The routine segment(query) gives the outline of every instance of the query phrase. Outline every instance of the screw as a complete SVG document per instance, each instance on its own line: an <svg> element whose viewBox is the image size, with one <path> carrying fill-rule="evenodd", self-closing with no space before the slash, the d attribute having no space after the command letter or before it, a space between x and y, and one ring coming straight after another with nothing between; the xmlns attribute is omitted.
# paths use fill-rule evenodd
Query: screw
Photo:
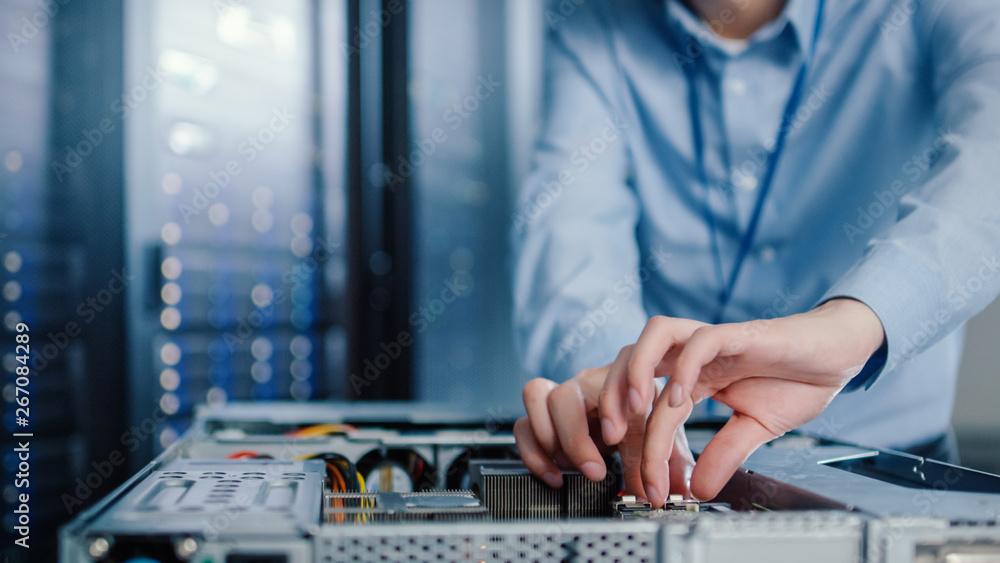
<svg viewBox="0 0 1000 563"><path fill-rule="evenodd" d="M94 558L100 558L107 554L110 548L110 543L105 537L98 537L92 541L87 552Z"/></svg>
<svg viewBox="0 0 1000 563"><path fill-rule="evenodd" d="M176 555L181 559L188 559L196 553L199 547L197 542L194 538L188 537L176 543L175 548Z"/></svg>

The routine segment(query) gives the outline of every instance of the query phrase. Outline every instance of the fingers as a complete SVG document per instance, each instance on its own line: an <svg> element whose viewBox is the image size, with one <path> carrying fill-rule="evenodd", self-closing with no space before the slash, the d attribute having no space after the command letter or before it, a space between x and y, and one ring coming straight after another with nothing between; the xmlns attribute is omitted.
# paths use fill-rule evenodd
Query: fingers
<svg viewBox="0 0 1000 563"><path fill-rule="evenodd" d="M680 494L687 498L691 498L690 481L695 462L688 443L684 427L680 426L674 434L674 442L670 458L668 462L669 484L668 494Z"/></svg>
<svg viewBox="0 0 1000 563"><path fill-rule="evenodd" d="M690 414L693 406L689 398L678 408L673 408L661 397L654 406L646 424L641 470L647 500L655 507L662 506L671 490L671 476L674 470L670 466L670 460L687 461L684 457L674 457L674 450L676 434ZM686 484L677 492L685 492ZM686 436L682 445L686 446ZM678 468L682 473L686 468Z"/></svg>
<svg viewBox="0 0 1000 563"><path fill-rule="evenodd" d="M549 486L557 488L562 486L563 482L562 473L536 439L531 424L527 418L522 418L515 422L513 431L522 460L527 468L535 475L545 481Z"/></svg>
<svg viewBox="0 0 1000 563"><path fill-rule="evenodd" d="M622 461L624 474L625 486L627 493L642 497L646 496L642 480L641 467L644 443L646 420L646 414L629 416L627 430L618 445L618 450Z"/></svg>
<svg viewBox="0 0 1000 563"><path fill-rule="evenodd" d="M627 366L634 345L623 347L615 361L611 365L599 398L599 410L601 421L602 436L605 444L616 445L623 439L627 429L628 409L627 400Z"/></svg>
<svg viewBox="0 0 1000 563"><path fill-rule="evenodd" d="M680 406L693 392L703 368L709 364L723 353L724 346L740 346L738 333L731 330L732 325L721 325L719 326L705 327L695 330L685 345L683 350L676 360L674 372L667 386L664 391L669 405L675 408Z"/></svg>
<svg viewBox="0 0 1000 563"><path fill-rule="evenodd" d="M547 402L550 418L557 434L559 446L571 463L576 467L590 480L600 481L607 475L604 461L590 434L585 401L581 388L574 379L556 387L549 393Z"/></svg>
<svg viewBox="0 0 1000 563"><path fill-rule="evenodd" d="M691 492L696 499L709 500L715 497L752 452L765 443L777 437L752 417L736 412L705 448L698 460L691 478Z"/></svg>
<svg viewBox="0 0 1000 563"><path fill-rule="evenodd" d="M648 407L651 401L650 386L656 367L676 344L687 342L698 329L707 325L696 321L658 316L650 319L635 346L628 366L629 406L632 413L639 413ZM678 407L689 393L677 396L678 400L670 403ZM638 397L639 405L635 402L634 397ZM675 378L672 374L671 381Z"/></svg>
<svg viewBox="0 0 1000 563"><path fill-rule="evenodd" d="M525 386L522 394L524 403L535 441L552 457L556 456L560 449L557 434L551 419L548 407L548 397L550 393L556 386L555 382L540 377L529 381Z"/></svg>

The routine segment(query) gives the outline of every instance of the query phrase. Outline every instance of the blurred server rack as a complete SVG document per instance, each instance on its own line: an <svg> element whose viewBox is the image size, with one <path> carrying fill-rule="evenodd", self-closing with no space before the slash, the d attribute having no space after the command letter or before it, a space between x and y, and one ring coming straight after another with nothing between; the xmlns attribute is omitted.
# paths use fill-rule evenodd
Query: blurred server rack
<svg viewBox="0 0 1000 563"><path fill-rule="evenodd" d="M126 84L152 84L148 91L129 100L126 167L129 189L129 257L142 282L129 298L131 410L132 424L151 428L150 439L141 442L139 460L168 445L185 429L196 403L220 404L230 400L306 400L340 396L346 349L343 312L347 265L344 220L343 153L344 109L339 103L345 80L343 66L323 69L322 44L343 35L339 2L270 2L259 0L240 2L175 1L129 2L126 8Z"/></svg>
<svg viewBox="0 0 1000 563"><path fill-rule="evenodd" d="M105 409L105 405L124 402L124 309L123 298L121 130L110 121L101 126L108 105L121 92L121 7L119 2L60 4L16 0L0 4L0 20L9 30L0 68L0 204L0 314L4 344L1 353L4 377L3 497L10 509L4 515L5 536L27 518L29 551L5 542L4 561L45 560L56 557L51 540L57 525L71 518L82 504L93 500L120 483L126 473L96 472L90 464L103 461L114 448L125 417L120 409ZM27 386L21 386L17 376L23 365L14 348L16 327L22 321L29 329ZM17 443L11 443L13 432L30 434ZM13 514L24 503L28 513Z"/></svg>

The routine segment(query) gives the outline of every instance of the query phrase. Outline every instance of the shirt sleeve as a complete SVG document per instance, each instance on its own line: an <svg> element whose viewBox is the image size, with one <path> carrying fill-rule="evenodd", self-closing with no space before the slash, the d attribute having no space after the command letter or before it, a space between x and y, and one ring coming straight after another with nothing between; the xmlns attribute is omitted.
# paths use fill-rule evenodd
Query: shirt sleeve
<svg viewBox="0 0 1000 563"><path fill-rule="evenodd" d="M513 239L515 254L514 311L516 340L523 364L530 374L562 381L584 368L601 366L613 361L621 347L636 341L647 319L639 291L622 292L622 282L638 270L639 256L635 233L640 208L635 191L628 182L627 127L616 109L617 73L606 20L588 3L569 16L550 19L546 42L543 110L544 120L534 154L532 170L521 188L513 219Z"/></svg>
<svg viewBox="0 0 1000 563"><path fill-rule="evenodd" d="M901 199L896 223L868 243L864 257L829 290L821 301L847 296L867 304L880 319L886 334L885 346L870 361L854 386L870 387L878 377L923 352L986 307L1000 292L1000 96L1000 6L989 0L965 0L924 4L915 15L913 25L922 46L935 101L934 117L939 133L928 147L928 152L939 155L926 180Z"/></svg>

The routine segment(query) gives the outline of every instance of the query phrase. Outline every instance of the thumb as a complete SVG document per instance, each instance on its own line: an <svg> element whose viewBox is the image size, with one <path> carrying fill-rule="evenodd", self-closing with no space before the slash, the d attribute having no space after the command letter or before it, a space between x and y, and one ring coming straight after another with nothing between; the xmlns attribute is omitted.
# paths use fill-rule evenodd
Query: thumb
<svg viewBox="0 0 1000 563"><path fill-rule="evenodd" d="M691 493L697 499L705 501L714 498L753 451L765 443L777 437L752 417L736 412L707 445L698 460L691 477Z"/></svg>
<svg viewBox="0 0 1000 563"><path fill-rule="evenodd" d="M618 450L622 460L626 492L645 499L645 494L642 481L641 468L643 445L645 435L646 415L629 416L626 434L618 445Z"/></svg>
<svg viewBox="0 0 1000 563"><path fill-rule="evenodd" d="M686 498L691 498L690 482L695 463L683 426L675 432L674 443L669 462L669 490L671 494L681 494Z"/></svg>

